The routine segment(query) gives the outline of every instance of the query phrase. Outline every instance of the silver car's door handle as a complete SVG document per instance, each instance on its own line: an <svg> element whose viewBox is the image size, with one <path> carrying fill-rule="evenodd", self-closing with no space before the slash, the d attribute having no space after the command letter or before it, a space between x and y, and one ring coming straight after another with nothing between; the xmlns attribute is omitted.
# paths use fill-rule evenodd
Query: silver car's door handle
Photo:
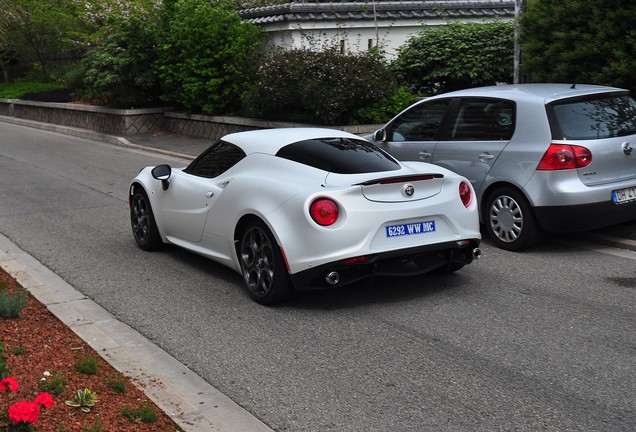
<svg viewBox="0 0 636 432"><path fill-rule="evenodd" d="M480 160L484 161L486 160L490 160L494 158L495 156L489 153L483 153L478 156Z"/></svg>
<svg viewBox="0 0 636 432"><path fill-rule="evenodd" d="M207 197L208 199L213 197L214 196L214 192L213 192L209 191L211 192L206 192L205 195L206 199Z"/></svg>
<svg viewBox="0 0 636 432"><path fill-rule="evenodd" d="M430 159L431 157L431 153L427 151L420 151L418 155L421 160Z"/></svg>

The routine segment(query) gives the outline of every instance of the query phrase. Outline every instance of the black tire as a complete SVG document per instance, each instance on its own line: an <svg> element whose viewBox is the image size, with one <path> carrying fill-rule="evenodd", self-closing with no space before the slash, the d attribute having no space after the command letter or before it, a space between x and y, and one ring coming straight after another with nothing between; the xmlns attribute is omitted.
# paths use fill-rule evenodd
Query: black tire
<svg viewBox="0 0 636 432"><path fill-rule="evenodd" d="M505 187L496 190L487 198L484 218L486 231L497 247L511 251L519 251L529 248L540 240L541 232L529 203L521 193L512 188Z"/></svg>
<svg viewBox="0 0 636 432"><path fill-rule="evenodd" d="M134 189L131 201L130 211L131 225L134 237L139 247L144 250L151 251L160 249L163 244L158 230L156 224L153 212L146 192L142 188L138 187Z"/></svg>
<svg viewBox="0 0 636 432"><path fill-rule="evenodd" d="M256 302L263 305L271 305L282 302L288 299L292 292L291 281L279 246L267 226L261 220L254 220L249 223L242 232L238 249L238 257L244 282L250 297Z"/></svg>

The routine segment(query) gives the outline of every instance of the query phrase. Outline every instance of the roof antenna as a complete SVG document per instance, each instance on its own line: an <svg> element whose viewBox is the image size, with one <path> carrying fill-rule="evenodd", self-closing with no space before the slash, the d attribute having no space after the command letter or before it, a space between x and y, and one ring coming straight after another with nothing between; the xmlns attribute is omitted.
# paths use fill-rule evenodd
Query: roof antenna
<svg viewBox="0 0 636 432"><path fill-rule="evenodd" d="M571 87L569 88L572 89L576 89L576 83L573 83Z"/></svg>

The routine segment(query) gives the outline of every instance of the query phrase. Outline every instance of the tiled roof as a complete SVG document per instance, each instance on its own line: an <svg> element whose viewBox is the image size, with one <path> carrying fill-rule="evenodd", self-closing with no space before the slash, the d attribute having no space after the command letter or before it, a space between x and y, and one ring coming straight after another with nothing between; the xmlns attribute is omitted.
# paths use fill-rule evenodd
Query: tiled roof
<svg viewBox="0 0 636 432"><path fill-rule="evenodd" d="M387 20L411 19L422 20L436 18L506 18L514 18L515 0L466 0L460 1L450 0L434 1L386 1L370 2L290 3L244 9L238 12L242 18L257 24L284 22L330 21Z"/></svg>

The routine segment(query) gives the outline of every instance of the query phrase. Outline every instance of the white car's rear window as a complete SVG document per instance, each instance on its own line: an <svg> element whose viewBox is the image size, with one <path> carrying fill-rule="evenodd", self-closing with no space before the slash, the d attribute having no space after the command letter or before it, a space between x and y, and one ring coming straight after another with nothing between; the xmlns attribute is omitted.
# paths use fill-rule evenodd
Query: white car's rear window
<svg viewBox="0 0 636 432"><path fill-rule="evenodd" d="M276 156L291 160L326 171L341 174L354 174L370 172L378 172L396 170L400 169L400 164L389 155L374 145L362 139L336 138L325 138L321 139L306 140L290 144L282 148L277 152Z"/></svg>

